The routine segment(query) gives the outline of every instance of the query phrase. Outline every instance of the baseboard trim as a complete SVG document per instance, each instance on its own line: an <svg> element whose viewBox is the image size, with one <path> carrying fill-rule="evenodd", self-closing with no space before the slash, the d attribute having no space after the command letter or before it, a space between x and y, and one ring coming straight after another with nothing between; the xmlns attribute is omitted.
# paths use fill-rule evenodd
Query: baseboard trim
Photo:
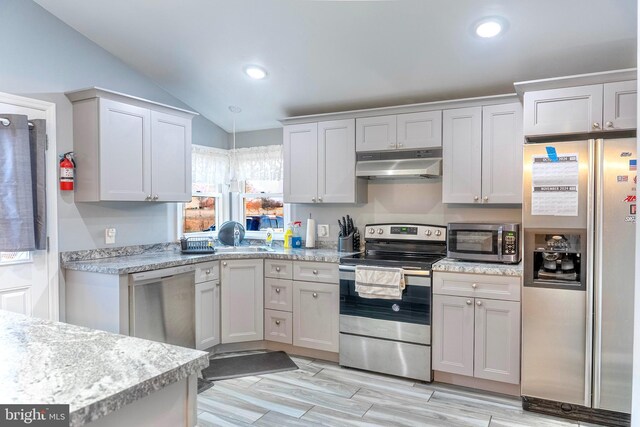
<svg viewBox="0 0 640 427"><path fill-rule="evenodd" d="M434 371L434 381L448 384L499 393L513 396L520 397L520 384L515 384L503 383L499 382L454 374L438 371Z"/></svg>

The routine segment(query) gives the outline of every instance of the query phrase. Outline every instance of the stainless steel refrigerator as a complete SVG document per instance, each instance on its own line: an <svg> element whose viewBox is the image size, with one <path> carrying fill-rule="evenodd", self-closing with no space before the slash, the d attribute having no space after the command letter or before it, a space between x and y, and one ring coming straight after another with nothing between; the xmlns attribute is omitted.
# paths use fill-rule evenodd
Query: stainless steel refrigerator
<svg viewBox="0 0 640 427"><path fill-rule="evenodd" d="M592 409L631 413L631 399L636 197L636 138L624 138L526 144L524 150L524 199L523 203L524 263L522 330L522 365L521 394L526 397L564 403L563 410L574 411L575 405Z"/></svg>

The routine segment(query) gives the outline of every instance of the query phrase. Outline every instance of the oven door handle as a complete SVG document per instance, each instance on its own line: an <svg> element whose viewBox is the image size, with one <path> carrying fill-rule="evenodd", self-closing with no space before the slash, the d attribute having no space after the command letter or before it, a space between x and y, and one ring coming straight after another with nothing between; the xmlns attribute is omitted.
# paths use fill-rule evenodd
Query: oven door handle
<svg viewBox="0 0 640 427"><path fill-rule="evenodd" d="M497 247L498 245L497 250L498 259L502 261L503 247L503 226L498 227Z"/></svg>
<svg viewBox="0 0 640 427"><path fill-rule="evenodd" d="M415 267L403 266L403 274L407 276L427 276L427 277L431 276L431 272L427 270L421 270ZM339 268L340 271L349 272L355 272L357 266L349 265L340 265Z"/></svg>

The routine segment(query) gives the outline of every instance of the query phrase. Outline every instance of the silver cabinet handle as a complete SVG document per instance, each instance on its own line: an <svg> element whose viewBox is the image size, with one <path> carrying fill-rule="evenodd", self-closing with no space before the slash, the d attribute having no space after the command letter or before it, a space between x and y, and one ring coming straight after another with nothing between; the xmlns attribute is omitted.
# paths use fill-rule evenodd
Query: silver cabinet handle
<svg viewBox="0 0 640 427"><path fill-rule="evenodd" d="M485 202L488 201L488 196L484 196L484 198L483 198Z"/></svg>
<svg viewBox="0 0 640 427"><path fill-rule="evenodd" d="M475 289L477 286L476 282L475 284L474 282L471 286L473 286L471 287Z"/></svg>
<svg viewBox="0 0 640 427"><path fill-rule="evenodd" d="M156 201L160 198L159 197L158 195L154 195L153 200Z"/></svg>
<svg viewBox="0 0 640 427"><path fill-rule="evenodd" d="M321 202L322 202L323 198L322 200L322 197L318 197L318 201Z"/></svg>
<svg viewBox="0 0 640 427"><path fill-rule="evenodd" d="M312 272L315 276L316 274L317 276L318 272L317 270L313 270Z"/></svg>
<svg viewBox="0 0 640 427"><path fill-rule="evenodd" d="M472 303L472 301L470 300L466 300L466 304L469 305L473 304Z"/></svg>
<svg viewBox="0 0 640 427"><path fill-rule="evenodd" d="M227 266L227 262L223 262L223 264L222 262L223 266L227 267L225 266Z"/></svg>
<svg viewBox="0 0 640 427"><path fill-rule="evenodd" d="M209 275L211 272L210 268L209 270L208 268L205 272L205 274Z"/></svg>
<svg viewBox="0 0 640 427"><path fill-rule="evenodd" d="M403 147L403 144L402 143L398 143L397 145L399 148Z"/></svg>
<svg viewBox="0 0 640 427"><path fill-rule="evenodd" d="M479 306L483 305L482 304L482 301L478 300L477 302L476 300L476 305Z"/></svg>
<svg viewBox="0 0 640 427"><path fill-rule="evenodd" d="M596 122L594 122L592 126L594 130L595 129L600 129L601 127L600 123Z"/></svg>
<svg viewBox="0 0 640 427"><path fill-rule="evenodd" d="M149 201L153 198L152 197L149 193L145 199L145 200Z"/></svg>
<svg viewBox="0 0 640 427"><path fill-rule="evenodd" d="M279 294L281 290L279 289L281 288L277 288L276 287L275 292Z"/></svg>
<svg viewBox="0 0 640 427"><path fill-rule="evenodd" d="M280 323L280 320L276 320L275 323L276 325L280 325L281 321Z"/></svg>
<svg viewBox="0 0 640 427"><path fill-rule="evenodd" d="M606 123L606 127L609 128L613 128L614 126L613 122L611 121L607 121Z"/></svg>
<svg viewBox="0 0 640 427"><path fill-rule="evenodd" d="M479 199L479 197L478 196L474 196L474 201L478 201Z"/></svg>
<svg viewBox="0 0 640 427"><path fill-rule="evenodd" d="M313 199L312 197L312 202L315 202L316 201L315 196Z"/></svg>
<svg viewBox="0 0 640 427"><path fill-rule="evenodd" d="M313 294L313 298L317 298L318 296L318 294L314 292Z"/></svg>
<svg viewBox="0 0 640 427"><path fill-rule="evenodd" d="M397 145L394 143L389 143L389 147L394 147Z"/></svg>
<svg viewBox="0 0 640 427"><path fill-rule="evenodd" d="M276 267L275 270L278 272L280 272L281 268L280 270L280 267Z"/></svg>
<svg viewBox="0 0 640 427"><path fill-rule="evenodd" d="M220 282L216 282L215 286L216 285L218 288L220 286Z"/></svg>

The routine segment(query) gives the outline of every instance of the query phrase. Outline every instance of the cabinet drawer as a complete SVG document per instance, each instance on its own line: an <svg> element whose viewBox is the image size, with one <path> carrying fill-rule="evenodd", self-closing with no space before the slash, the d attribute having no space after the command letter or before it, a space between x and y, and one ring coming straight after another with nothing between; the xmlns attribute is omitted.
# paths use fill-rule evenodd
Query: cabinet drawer
<svg viewBox="0 0 640 427"><path fill-rule="evenodd" d="M273 341L292 344L292 313L275 310L264 310L264 339L268 341Z"/></svg>
<svg viewBox="0 0 640 427"><path fill-rule="evenodd" d="M267 278L265 280L265 308L269 309L287 311L292 311L292 281L279 279Z"/></svg>
<svg viewBox="0 0 640 427"><path fill-rule="evenodd" d="M316 282L332 283L339 284L338 264L334 263L312 262L295 262L293 265L293 280Z"/></svg>
<svg viewBox="0 0 640 427"><path fill-rule="evenodd" d="M520 301L520 277L508 276L497 276L477 274L451 273L443 272L434 272L433 291L434 294L493 299L502 300Z"/></svg>
<svg viewBox="0 0 640 427"><path fill-rule="evenodd" d="M292 271L293 267L293 261L271 260L265 260L265 277L269 277L279 279L286 279L291 280L293 277Z"/></svg>
<svg viewBox="0 0 640 427"><path fill-rule="evenodd" d="M201 263L197 264L197 267L195 271L195 283L199 283L214 280L218 280L220 276L219 273L219 261L211 261L213 262Z"/></svg>

